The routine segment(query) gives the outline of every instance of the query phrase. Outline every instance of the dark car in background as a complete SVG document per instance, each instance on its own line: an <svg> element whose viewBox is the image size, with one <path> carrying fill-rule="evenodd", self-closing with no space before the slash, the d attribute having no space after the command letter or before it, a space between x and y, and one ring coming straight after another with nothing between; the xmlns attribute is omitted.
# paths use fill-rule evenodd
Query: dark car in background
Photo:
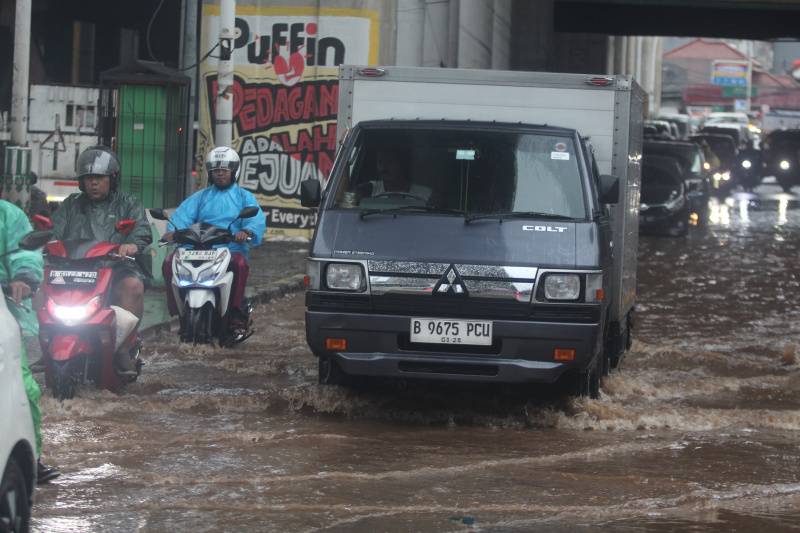
<svg viewBox="0 0 800 533"><path fill-rule="evenodd" d="M641 233L674 236L684 236L688 231L691 213L690 204L686 189L683 165L679 159L671 156L649 155L642 158L639 228Z"/></svg>
<svg viewBox="0 0 800 533"><path fill-rule="evenodd" d="M647 141L643 142L643 165L656 156L666 156L674 158L679 162L681 169L681 175L684 185L685 193L689 201L689 212L696 214L699 221L704 221L708 218L709 207L708 203L711 195L711 172L705 168L705 160L701 148L695 143L683 141Z"/></svg>
<svg viewBox="0 0 800 533"><path fill-rule="evenodd" d="M689 140L702 148L705 161L705 167L711 179L710 182L712 193L718 196L727 196L736 185L734 168L737 161L738 150L734 140L730 135L715 133L698 133L690 136Z"/></svg>
<svg viewBox="0 0 800 533"><path fill-rule="evenodd" d="M800 129L782 129L775 130L768 134L762 143L762 156L764 163L764 176L774 176L784 191L788 192L793 185L800 185Z"/></svg>

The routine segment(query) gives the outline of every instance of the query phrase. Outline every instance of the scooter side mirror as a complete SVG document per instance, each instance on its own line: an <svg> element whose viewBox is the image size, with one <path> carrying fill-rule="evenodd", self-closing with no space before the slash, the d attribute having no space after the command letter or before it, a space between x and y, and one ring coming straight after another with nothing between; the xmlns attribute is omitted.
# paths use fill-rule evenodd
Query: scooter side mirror
<svg viewBox="0 0 800 533"><path fill-rule="evenodd" d="M243 208L240 212L237 218L251 218L257 215L262 210L258 207L254 206L249 206Z"/></svg>
<svg viewBox="0 0 800 533"><path fill-rule="evenodd" d="M34 217L34 222L37 227L42 230L47 230L51 229L53 225L50 219L37 213Z"/></svg>
<svg viewBox="0 0 800 533"><path fill-rule="evenodd" d="M41 230L35 230L30 232L21 238L19 242L19 248L23 250L33 251L42 247L54 239L53 233L48 229Z"/></svg>
<svg viewBox="0 0 800 533"><path fill-rule="evenodd" d="M167 213L164 209L156 208L151 208L149 211L150 214L154 219L168 221L169 217Z"/></svg>
<svg viewBox="0 0 800 533"><path fill-rule="evenodd" d="M128 233L133 230L136 224L136 220L124 220L117 223L115 227L118 233L124 234Z"/></svg>

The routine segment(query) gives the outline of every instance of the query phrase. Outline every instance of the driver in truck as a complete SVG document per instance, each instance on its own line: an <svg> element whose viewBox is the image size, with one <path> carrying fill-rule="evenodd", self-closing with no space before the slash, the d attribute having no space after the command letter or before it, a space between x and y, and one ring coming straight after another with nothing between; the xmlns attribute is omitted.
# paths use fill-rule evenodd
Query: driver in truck
<svg viewBox="0 0 800 533"><path fill-rule="evenodd" d="M376 161L377 179L367 181L358 185L354 188L356 205L365 197L374 197L380 194L401 198L408 195L419 198L427 202L432 194L432 190L428 187L410 182L409 159L396 150L383 147L376 151ZM394 191L398 195L391 195Z"/></svg>

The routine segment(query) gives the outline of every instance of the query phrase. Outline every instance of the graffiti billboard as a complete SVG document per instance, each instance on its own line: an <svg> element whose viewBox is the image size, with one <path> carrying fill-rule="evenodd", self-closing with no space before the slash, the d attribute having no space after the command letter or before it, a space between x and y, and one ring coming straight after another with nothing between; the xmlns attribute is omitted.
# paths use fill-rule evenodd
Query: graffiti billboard
<svg viewBox="0 0 800 533"><path fill-rule="evenodd" d="M373 10L307 7L259 7L237 6L235 21L233 108L233 146L243 160L238 185L249 190L258 198L267 218L266 238L289 237L312 237L316 211L300 207L299 193L301 180L316 179L325 184L332 166L338 139L336 124L338 97L338 67L342 64L378 64L379 13ZM201 162L214 145L214 135L217 86L217 62L213 59L200 64L199 126L197 160ZM202 13L201 50L212 50L219 41L219 6L206 5ZM200 186L207 184L207 177L201 173Z"/></svg>

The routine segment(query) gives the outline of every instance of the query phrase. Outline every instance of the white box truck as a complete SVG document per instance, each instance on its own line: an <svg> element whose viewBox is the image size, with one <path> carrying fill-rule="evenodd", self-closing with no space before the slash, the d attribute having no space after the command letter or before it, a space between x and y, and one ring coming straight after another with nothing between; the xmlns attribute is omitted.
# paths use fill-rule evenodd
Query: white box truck
<svg viewBox="0 0 800 533"><path fill-rule="evenodd" d="M452 69L341 66L340 71L338 129L345 134L327 185L311 179L301 183L302 204L320 210L308 260L306 327L307 342L319 362L319 383L344 384L359 377L510 383L562 383L577 394L598 397L602 380L630 347L635 299L642 134L645 94L631 77Z"/></svg>

